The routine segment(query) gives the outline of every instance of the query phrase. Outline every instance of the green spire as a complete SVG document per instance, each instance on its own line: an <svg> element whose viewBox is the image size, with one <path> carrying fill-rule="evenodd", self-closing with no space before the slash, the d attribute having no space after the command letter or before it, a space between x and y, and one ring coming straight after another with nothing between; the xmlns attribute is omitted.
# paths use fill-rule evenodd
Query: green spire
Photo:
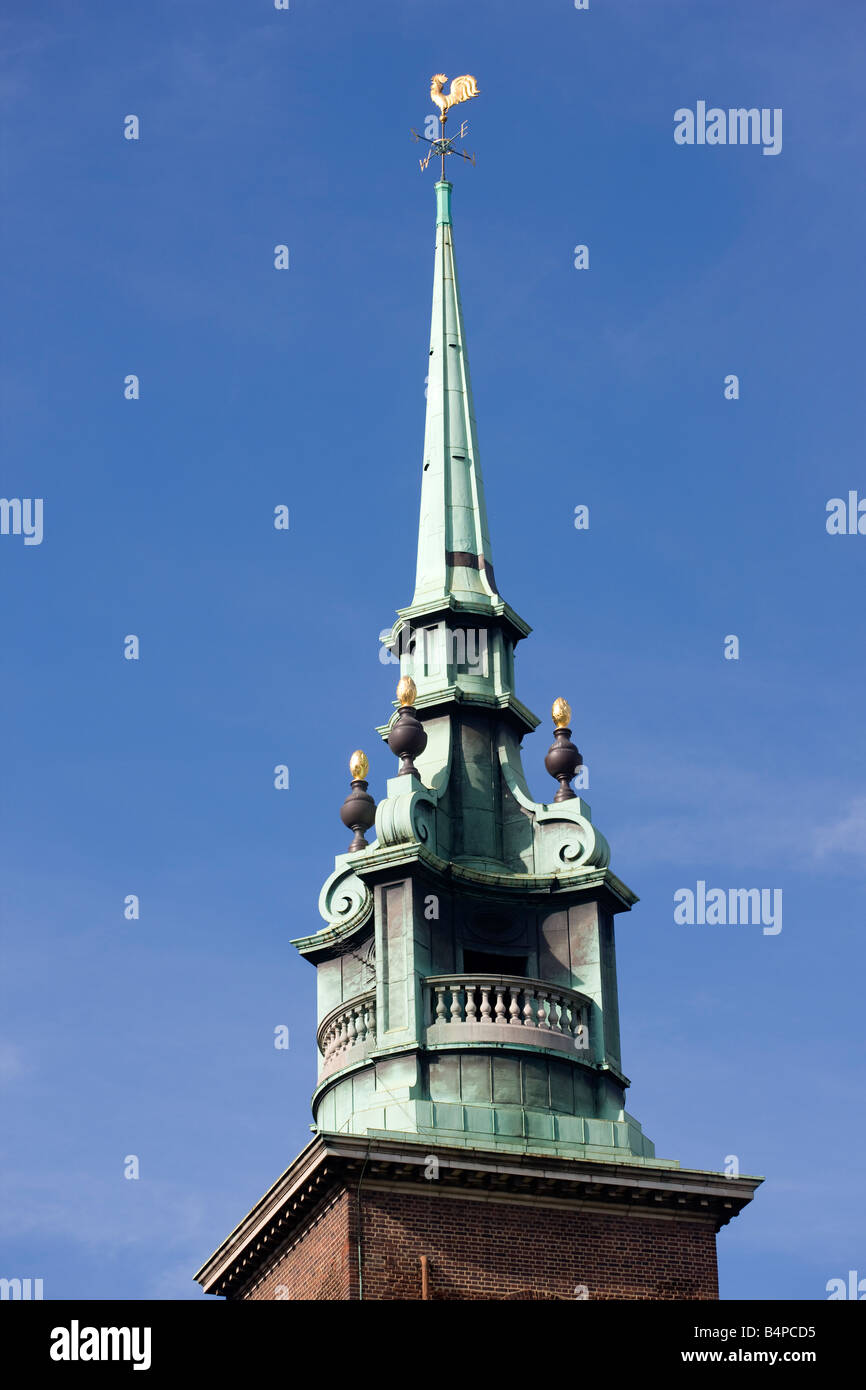
<svg viewBox="0 0 866 1390"><path fill-rule="evenodd" d="M486 609L498 597L492 566L491 551L453 241L450 202L452 185L446 181L436 183L437 207L436 244L416 584L412 607L451 596Z"/></svg>
<svg viewBox="0 0 866 1390"><path fill-rule="evenodd" d="M450 181L441 180L435 185L437 214L433 296L415 589L411 605L399 610L398 623L382 640L399 656L402 672L416 680L419 708L455 702L511 709L525 729L533 729L538 721L515 697L513 687L513 648L531 629L500 596L494 573L452 233Z"/></svg>

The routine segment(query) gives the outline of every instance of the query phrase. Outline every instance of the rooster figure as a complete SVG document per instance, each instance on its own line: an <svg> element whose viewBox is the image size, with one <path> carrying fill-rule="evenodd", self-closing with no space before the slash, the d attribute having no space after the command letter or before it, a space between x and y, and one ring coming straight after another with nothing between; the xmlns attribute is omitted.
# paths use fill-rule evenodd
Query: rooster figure
<svg viewBox="0 0 866 1390"><path fill-rule="evenodd" d="M446 75L440 73L432 76L430 94L433 102L440 110L440 121L444 123L447 118L447 112L453 106L475 97L479 94L479 90L476 79L470 75L463 75L452 80L449 93L443 93L443 86L447 79Z"/></svg>

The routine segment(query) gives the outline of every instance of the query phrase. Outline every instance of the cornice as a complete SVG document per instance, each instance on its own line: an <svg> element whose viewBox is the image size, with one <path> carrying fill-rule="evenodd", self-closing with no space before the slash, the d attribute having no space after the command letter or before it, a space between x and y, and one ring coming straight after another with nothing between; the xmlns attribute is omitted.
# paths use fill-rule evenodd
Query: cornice
<svg viewBox="0 0 866 1390"><path fill-rule="evenodd" d="M376 1136L367 1138L321 1133L310 1143L194 1276L206 1292L233 1298L296 1237L299 1228L337 1185L355 1189L362 1175L375 1185L399 1185L401 1190L506 1202L530 1199L537 1205L628 1212L632 1217L701 1220L718 1230L747 1206L763 1179L755 1176L728 1177L722 1173L684 1169L658 1160L624 1161L555 1158L535 1152L510 1153L435 1145L439 1176L435 1185L423 1176L429 1164L429 1135L419 1143Z"/></svg>

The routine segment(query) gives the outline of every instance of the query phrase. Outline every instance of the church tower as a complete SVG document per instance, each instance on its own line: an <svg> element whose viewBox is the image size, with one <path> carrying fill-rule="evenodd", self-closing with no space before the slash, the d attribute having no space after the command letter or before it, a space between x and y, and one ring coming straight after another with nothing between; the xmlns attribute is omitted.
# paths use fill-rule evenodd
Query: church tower
<svg viewBox="0 0 866 1390"><path fill-rule="evenodd" d="M377 805L368 791L366 756L353 754L351 789L340 813L353 838L322 888L319 905L325 927L293 943L316 969L318 993L318 1080L312 1099L315 1137L196 1275L206 1292L234 1299L717 1298L716 1232L750 1201L759 1179L686 1169L660 1158L626 1105L627 1082L620 1047L614 921L637 897L611 870L609 846L571 784L581 767L565 699L554 700L552 741L544 761L552 780L547 801L534 799L522 766L522 742L540 723L515 691L515 648L532 630L499 592L493 564L452 230L451 184L444 176L446 155L458 153L443 121L430 153L443 163L436 193L436 244L415 590L383 641L401 667L395 710L379 731L399 762Z"/></svg>

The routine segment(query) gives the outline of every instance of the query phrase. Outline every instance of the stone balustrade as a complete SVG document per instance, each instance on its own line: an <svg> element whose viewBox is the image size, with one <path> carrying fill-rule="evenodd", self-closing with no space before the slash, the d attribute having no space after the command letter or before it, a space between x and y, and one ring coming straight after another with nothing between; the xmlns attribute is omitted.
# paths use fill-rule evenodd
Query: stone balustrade
<svg viewBox="0 0 866 1390"><path fill-rule="evenodd" d="M540 980L500 975L483 975L476 973L438 976L426 979L428 1018L427 1043L485 1042L496 1041L575 1051L587 1061L590 1049L589 1030L590 999L577 991L548 984Z"/></svg>
<svg viewBox="0 0 866 1390"><path fill-rule="evenodd" d="M323 1060L323 1071L330 1071L360 1059L376 1046L376 999L375 990L347 1001L330 1012L321 1023L316 1037Z"/></svg>

